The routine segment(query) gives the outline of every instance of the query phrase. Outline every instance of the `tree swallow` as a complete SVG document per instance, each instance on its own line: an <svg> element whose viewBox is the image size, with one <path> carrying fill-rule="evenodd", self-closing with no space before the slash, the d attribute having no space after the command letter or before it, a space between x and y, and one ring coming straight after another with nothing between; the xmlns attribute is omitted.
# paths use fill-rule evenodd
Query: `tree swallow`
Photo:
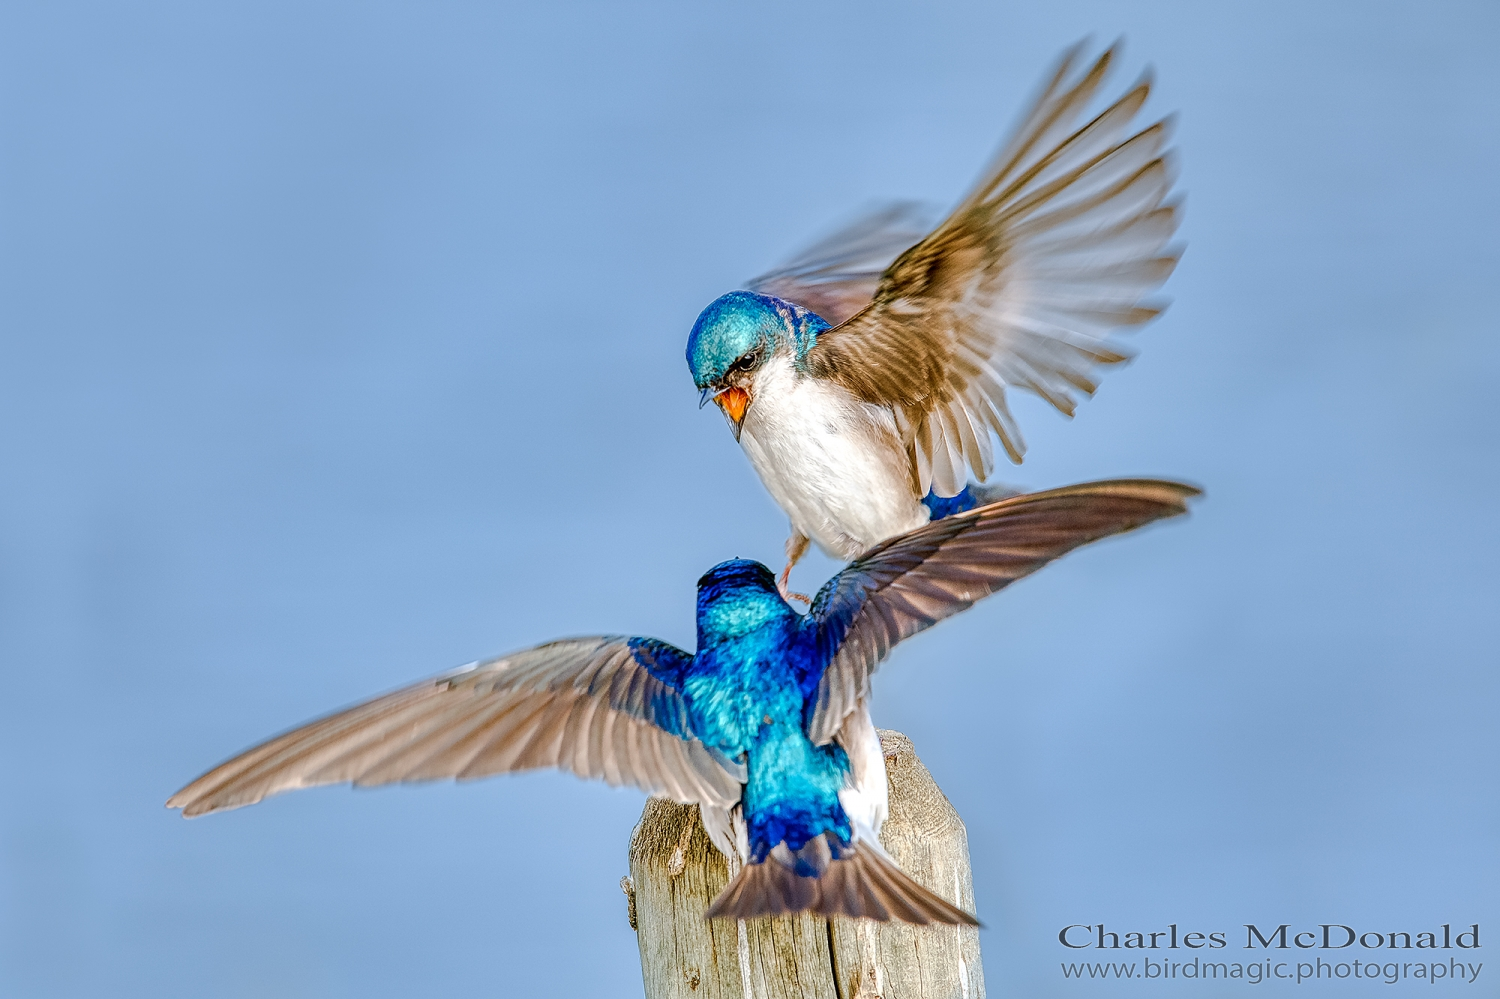
<svg viewBox="0 0 1500 999"><path fill-rule="evenodd" d="M706 915L743 918L802 911L916 923L973 924L975 918L906 877L879 845L878 833L888 811L884 758L867 709L871 675L891 647L1082 544L1184 512L1196 488L1165 481L1121 480L1085 484L1008 499L942 519L876 547L832 578L802 615L781 596L771 571L759 562L735 559L715 566L698 581L696 654L651 638L597 637L563 640L453 671L323 718L255 747L193 781L166 802L189 816L246 805L280 791L348 781L360 786L449 778L465 779L551 766L699 806L706 831L729 860L733 878Z"/></svg>
<svg viewBox="0 0 1500 999"><path fill-rule="evenodd" d="M1070 416L1080 396L1093 393L1102 367L1126 361L1129 351L1107 338L1112 331L1146 324L1165 307L1143 299L1173 271L1180 251L1170 245L1181 207L1170 195L1176 173L1165 119L1131 134L1132 121L1150 94L1149 75L1087 124L1076 126L1114 57L1111 48L1080 73L1080 45L1066 53L1017 128L959 206L929 233L910 204L890 207L834 234L782 267L711 303L697 319L687 342L687 362L704 404L714 400L768 490L792 521L786 575L811 540L831 556L849 560L876 543L943 516L1013 491L966 486L971 473L982 484L994 470L992 433L1013 462L1020 462L1026 446L1006 403L1006 387L1029 390Z"/></svg>

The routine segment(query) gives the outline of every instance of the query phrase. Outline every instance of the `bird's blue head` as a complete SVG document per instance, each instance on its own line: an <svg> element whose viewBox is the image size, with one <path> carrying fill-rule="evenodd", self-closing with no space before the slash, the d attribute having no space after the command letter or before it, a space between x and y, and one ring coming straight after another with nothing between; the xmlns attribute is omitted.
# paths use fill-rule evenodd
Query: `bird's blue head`
<svg viewBox="0 0 1500 999"><path fill-rule="evenodd" d="M778 298L747 291L735 291L718 298L701 312L689 335L686 356L696 386L702 391L700 406L714 399L729 420L736 437L752 400L752 383L755 372L785 346L800 360L813 345L818 334L830 327L820 317L793 303Z"/></svg>
<svg viewBox="0 0 1500 999"><path fill-rule="evenodd" d="M773 624L786 624L799 616L781 596L774 575L764 564L752 560L736 559L717 564L698 580L697 618L699 650L703 650L728 641L742 639Z"/></svg>

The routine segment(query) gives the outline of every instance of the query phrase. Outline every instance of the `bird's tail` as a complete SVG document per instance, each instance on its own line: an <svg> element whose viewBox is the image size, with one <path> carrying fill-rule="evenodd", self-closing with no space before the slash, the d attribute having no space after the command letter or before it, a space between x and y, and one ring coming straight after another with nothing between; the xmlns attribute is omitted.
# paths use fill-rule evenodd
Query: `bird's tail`
<svg viewBox="0 0 1500 999"><path fill-rule="evenodd" d="M825 916L842 916L883 921L897 920L914 924L979 925L977 919L909 878L879 846L866 841L857 841L850 847L839 847L839 859L829 859L819 875L813 869L802 875L794 858L777 859L780 848L760 863L747 863L707 909L706 918L749 918L807 912Z"/></svg>

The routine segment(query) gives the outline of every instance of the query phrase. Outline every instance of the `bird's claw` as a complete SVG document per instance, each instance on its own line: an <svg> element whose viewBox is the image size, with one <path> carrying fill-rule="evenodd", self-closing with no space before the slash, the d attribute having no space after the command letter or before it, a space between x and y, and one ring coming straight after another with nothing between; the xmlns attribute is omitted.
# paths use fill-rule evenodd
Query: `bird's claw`
<svg viewBox="0 0 1500 999"><path fill-rule="evenodd" d="M777 589L786 601L797 600L810 605L812 601L808 596L789 590L789 577L792 565L788 564L777 578Z"/></svg>

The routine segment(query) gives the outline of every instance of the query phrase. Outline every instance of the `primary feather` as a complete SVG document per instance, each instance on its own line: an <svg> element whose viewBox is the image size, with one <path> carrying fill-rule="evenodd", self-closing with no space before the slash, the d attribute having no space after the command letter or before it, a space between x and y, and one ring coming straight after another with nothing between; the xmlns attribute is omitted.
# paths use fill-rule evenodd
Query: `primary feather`
<svg viewBox="0 0 1500 999"><path fill-rule="evenodd" d="M615 785L628 784L685 803L727 806L737 801L744 770L694 739L680 693L657 678L642 664L690 657L664 643L603 637L566 640L461 668L323 718L261 744L208 772L173 795L166 804L191 816L251 804L282 791L338 783L366 786L450 778L465 779L553 766Z"/></svg>
<svg viewBox="0 0 1500 999"><path fill-rule="evenodd" d="M1170 130L1165 120L1129 135L1132 121L1150 94L1148 77L1080 128L1073 125L1093 97L1114 55L1104 52L1077 80L1073 79L1080 49L1067 53L1027 116L967 197L936 229L897 258L884 273L869 305L820 337L804 363L811 376L835 380L861 400L890 406L900 422L920 491L951 497L963 488L970 469L981 482L992 473L991 431L1018 462L1025 446L1005 401L1006 386L1030 390L1070 416L1079 397L1096 389L1099 368L1125 360L1129 352L1107 338L1111 331L1149 322L1161 308L1142 299L1169 276L1179 255L1167 245L1177 225L1177 207L1167 201L1176 175L1166 144ZM797 289L782 288L796 302Z"/></svg>
<svg viewBox="0 0 1500 999"><path fill-rule="evenodd" d="M808 617L819 622L818 638L827 664L820 676L817 698L810 706L808 734L816 743L833 739L850 713L869 696L870 677L895 644L968 607L1081 545L1186 512L1188 500L1200 494L1196 487L1159 480L1114 480L1083 484L1009 498L939 520L873 548L829 581L815 597Z"/></svg>

